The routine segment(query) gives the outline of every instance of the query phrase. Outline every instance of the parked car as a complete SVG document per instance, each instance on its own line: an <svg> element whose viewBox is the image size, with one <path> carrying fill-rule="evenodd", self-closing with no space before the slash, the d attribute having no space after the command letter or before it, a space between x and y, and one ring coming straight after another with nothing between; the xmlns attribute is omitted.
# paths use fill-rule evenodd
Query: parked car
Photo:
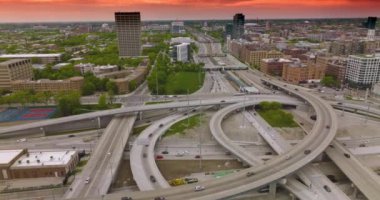
<svg viewBox="0 0 380 200"><path fill-rule="evenodd" d="M200 159L202 157L200 155L196 155L195 157L196 159Z"/></svg>
<svg viewBox="0 0 380 200"><path fill-rule="evenodd" d="M306 155L311 153L311 150L307 149L309 150L305 150L304 153Z"/></svg>
<svg viewBox="0 0 380 200"><path fill-rule="evenodd" d="M163 154L168 154L170 153L166 150L161 152Z"/></svg>
<svg viewBox="0 0 380 200"><path fill-rule="evenodd" d="M157 197L155 197L154 200L166 200L166 198L161 196Z"/></svg>
<svg viewBox="0 0 380 200"><path fill-rule="evenodd" d="M350 158L350 155L346 153L344 153L344 155L346 158Z"/></svg>
<svg viewBox="0 0 380 200"><path fill-rule="evenodd" d="M121 200L133 200L133 198L131 197L122 197Z"/></svg>
<svg viewBox="0 0 380 200"><path fill-rule="evenodd" d="M73 134L67 136L70 138L75 137L75 135L71 135Z"/></svg>
<svg viewBox="0 0 380 200"><path fill-rule="evenodd" d="M156 155L156 159L163 159L163 156L161 155Z"/></svg>

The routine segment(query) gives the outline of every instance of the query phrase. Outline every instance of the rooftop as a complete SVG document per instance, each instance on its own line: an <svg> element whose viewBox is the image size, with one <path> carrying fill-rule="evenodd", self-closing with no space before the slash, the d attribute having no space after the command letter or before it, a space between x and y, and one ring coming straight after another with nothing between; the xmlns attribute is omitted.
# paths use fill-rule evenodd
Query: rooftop
<svg viewBox="0 0 380 200"><path fill-rule="evenodd" d="M8 164L21 153L22 153L23 150L21 149L17 149L19 150L0 150L0 165L7 164Z"/></svg>
<svg viewBox="0 0 380 200"><path fill-rule="evenodd" d="M3 61L5 62L0 62L1 65L8 65L13 63L22 62L20 61L25 61L25 59L10 59L12 60Z"/></svg>
<svg viewBox="0 0 380 200"><path fill-rule="evenodd" d="M76 151L44 151L46 152L38 151L32 151L20 157L11 167L12 168L22 168L29 167L50 166L54 166L65 165L71 160L72 156L76 154Z"/></svg>
<svg viewBox="0 0 380 200"><path fill-rule="evenodd" d="M58 57L62 55L61 53L57 53L55 54L2 54L1 53L0 58L25 58L36 57L40 58L49 57Z"/></svg>

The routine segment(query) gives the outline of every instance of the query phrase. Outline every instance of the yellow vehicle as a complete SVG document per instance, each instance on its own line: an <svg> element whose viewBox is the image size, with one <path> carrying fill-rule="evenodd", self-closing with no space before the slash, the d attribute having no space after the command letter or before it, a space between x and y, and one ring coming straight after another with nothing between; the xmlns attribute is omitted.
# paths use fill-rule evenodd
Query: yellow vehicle
<svg viewBox="0 0 380 200"><path fill-rule="evenodd" d="M177 178L179 179L175 179L169 180L169 184L172 186L176 186L183 185L187 184L185 180L181 178Z"/></svg>

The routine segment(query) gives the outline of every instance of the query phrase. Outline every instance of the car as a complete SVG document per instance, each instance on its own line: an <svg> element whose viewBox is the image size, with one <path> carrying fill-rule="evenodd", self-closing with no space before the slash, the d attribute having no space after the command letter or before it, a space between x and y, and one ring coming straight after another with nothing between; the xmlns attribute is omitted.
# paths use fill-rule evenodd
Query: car
<svg viewBox="0 0 380 200"><path fill-rule="evenodd" d="M133 198L131 197L121 197L121 200L133 200Z"/></svg>
<svg viewBox="0 0 380 200"><path fill-rule="evenodd" d="M224 100L219 101L222 103L227 102Z"/></svg>
<svg viewBox="0 0 380 200"><path fill-rule="evenodd" d="M185 182L188 184L194 183L198 182L198 179L196 178L185 178Z"/></svg>
<svg viewBox="0 0 380 200"><path fill-rule="evenodd" d="M295 87L295 91L298 91L297 87L296 89Z"/></svg>
<svg viewBox="0 0 380 200"><path fill-rule="evenodd" d="M362 143L362 144L359 145L359 147L365 147L366 145Z"/></svg>
<svg viewBox="0 0 380 200"><path fill-rule="evenodd" d="M350 158L350 155L346 153L344 153L344 155L346 158Z"/></svg>
<svg viewBox="0 0 380 200"><path fill-rule="evenodd" d="M248 177L255 175L255 173L251 172L247 172L246 175Z"/></svg>
<svg viewBox="0 0 380 200"><path fill-rule="evenodd" d="M166 200L166 198L161 196L157 197L155 197L154 200Z"/></svg>
<svg viewBox="0 0 380 200"><path fill-rule="evenodd" d="M28 140L25 138L21 138L23 139L18 139L17 142L26 142Z"/></svg>
<svg viewBox="0 0 380 200"><path fill-rule="evenodd" d="M196 109L193 109L192 112L196 112Z"/></svg>
<svg viewBox="0 0 380 200"><path fill-rule="evenodd" d="M71 135L73 134L67 136L70 138L75 137L75 135Z"/></svg>
<svg viewBox="0 0 380 200"><path fill-rule="evenodd" d="M331 192L331 189L326 185L323 186L323 187L327 192Z"/></svg>
<svg viewBox="0 0 380 200"><path fill-rule="evenodd" d="M273 155L273 153L271 152L266 152L265 155Z"/></svg>
<svg viewBox="0 0 380 200"><path fill-rule="evenodd" d="M161 124L160 123L159 128L161 128L165 125Z"/></svg>
<svg viewBox="0 0 380 200"><path fill-rule="evenodd" d="M145 147L149 147L149 144L146 144Z"/></svg>
<svg viewBox="0 0 380 200"><path fill-rule="evenodd" d="M306 155L311 153L311 150L308 149L304 151L305 156Z"/></svg>
<svg viewBox="0 0 380 200"><path fill-rule="evenodd" d="M163 156L161 155L156 155L156 159L163 159Z"/></svg>
<svg viewBox="0 0 380 200"><path fill-rule="evenodd" d="M205 187L203 186L197 185L196 187L195 185L194 191L201 191L205 189Z"/></svg>
<svg viewBox="0 0 380 200"><path fill-rule="evenodd" d="M146 158L147 156L147 154L145 153L143 153L143 158Z"/></svg>
<svg viewBox="0 0 380 200"><path fill-rule="evenodd" d="M88 184L90 181L90 177L87 177L85 181L85 184Z"/></svg>
<svg viewBox="0 0 380 200"><path fill-rule="evenodd" d="M330 129L330 126L328 125L327 124L326 129Z"/></svg>
<svg viewBox="0 0 380 200"><path fill-rule="evenodd" d="M185 116L189 114L188 113L184 113Z"/></svg>
<svg viewBox="0 0 380 200"><path fill-rule="evenodd" d="M200 159L202 157L200 155L196 155L195 157L196 159Z"/></svg>
<svg viewBox="0 0 380 200"><path fill-rule="evenodd" d="M163 154L168 154L170 153L166 150L161 152Z"/></svg>
<svg viewBox="0 0 380 200"><path fill-rule="evenodd" d="M269 192L269 186L266 187L262 188L261 188L257 191L260 193L265 193Z"/></svg>
<svg viewBox="0 0 380 200"><path fill-rule="evenodd" d="M336 103L339 105L340 105L344 104L341 102Z"/></svg>
<svg viewBox="0 0 380 200"><path fill-rule="evenodd" d="M156 182L156 178L152 175L150 177L150 181L154 183Z"/></svg>
<svg viewBox="0 0 380 200"><path fill-rule="evenodd" d="M335 148L334 145L330 144L329 147L331 148Z"/></svg>
<svg viewBox="0 0 380 200"><path fill-rule="evenodd" d="M303 126L305 124L301 122L300 121L300 125Z"/></svg>
<svg viewBox="0 0 380 200"><path fill-rule="evenodd" d="M225 155L232 155L232 153L228 151L227 152L226 150Z"/></svg>
<svg viewBox="0 0 380 200"><path fill-rule="evenodd" d="M148 137L152 137L153 135L153 133L150 133Z"/></svg>

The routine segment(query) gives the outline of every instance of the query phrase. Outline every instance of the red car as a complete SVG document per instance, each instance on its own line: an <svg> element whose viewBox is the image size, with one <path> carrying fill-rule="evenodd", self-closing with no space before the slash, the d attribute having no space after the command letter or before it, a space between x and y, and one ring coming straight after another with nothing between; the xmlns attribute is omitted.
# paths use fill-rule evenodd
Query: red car
<svg viewBox="0 0 380 200"><path fill-rule="evenodd" d="M156 159L163 159L163 156L161 155L156 155Z"/></svg>

